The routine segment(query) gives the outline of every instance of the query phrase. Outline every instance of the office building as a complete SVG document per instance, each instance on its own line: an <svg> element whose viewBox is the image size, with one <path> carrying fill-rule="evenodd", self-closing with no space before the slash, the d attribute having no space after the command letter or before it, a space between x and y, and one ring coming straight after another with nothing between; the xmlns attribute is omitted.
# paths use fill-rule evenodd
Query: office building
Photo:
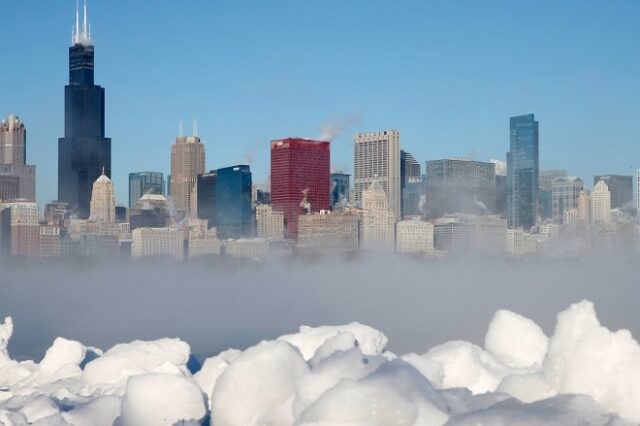
<svg viewBox="0 0 640 426"><path fill-rule="evenodd" d="M540 191L552 191L553 187L553 181L558 178L563 177L569 176L566 170L556 169L551 169L549 170L541 170L539 173L539 187Z"/></svg>
<svg viewBox="0 0 640 426"><path fill-rule="evenodd" d="M604 179L597 182L594 187L591 196L591 214L592 222L597 223L607 223L611 222L611 214L612 196Z"/></svg>
<svg viewBox="0 0 640 426"><path fill-rule="evenodd" d="M374 180L378 181L386 195L389 210L393 212L395 218L401 218L401 212L400 141L400 133L396 130L382 131L357 134L354 140L354 201L358 204L362 204L362 193L370 187Z"/></svg>
<svg viewBox="0 0 640 426"><path fill-rule="evenodd" d="M36 192L36 165L26 165L26 130L24 125L17 116L9 115L7 119L0 122L0 179L4 179L6 183L9 177L15 177L18 181L18 195L12 199L23 199L29 201L35 202ZM11 199L9 198L2 198L2 194L0 194L0 199ZM13 184L11 184L11 192L13 191Z"/></svg>
<svg viewBox="0 0 640 426"><path fill-rule="evenodd" d="M422 216L425 212L425 206L426 202L425 193L425 176L419 176L417 177L406 177L402 189L402 211L403 217Z"/></svg>
<svg viewBox="0 0 640 426"><path fill-rule="evenodd" d="M256 234L258 238L262 238L268 240L272 240L279 241L284 239L284 214L280 211L274 211L271 205L263 204L258 204L256 207Z"/></svg>
<svg viewBox="0 0 640 426"><path fill-rule="evenodd" d="M283 212L285 221L286 237L290 239L296 240L298 236L298 216L310 212L316 212L330 209L330 142L296 138L271 141L271 201L273 210Z"/></svg>
<svg viewBox="0 0 640 426"><path fill-rule="evenodd" d="M466 225L469 231L469 244L470 248L476 251L493 254L499 254L505 252L505 243L507 224L506 219L496 215L485 215L479 216L470 215L460 217L460 222Z"/></svg>
<svg viewBox="0 0 640 426"><path fill-rule="evenodd" d="M395 248L395 217L393 211L389 209L388 198L380 182L374 179L369 188L362 192L362 224L361 247L367 250L386 250L393 251Z"/></svg>
<svg viewBox="0 0 640 426"><path fill-rule="evenodd" d="M401 214L398 218L402 217L420 215L418 206L422 188L421 170L420 165L410 153L401 149L400 154L400 171L401 193Z"/></svg>
<svg viewBox="0 0 640 426"><path fill-rule="evenodd" d="M551 170L541 170L539 173L539 203L538 214L542 220L553 219L553 203L552 186L553 182L556 178L569 176L568 175L566 170L553 169Z"/></svg>
<svg viewBox="0 0 640 426"><path fill-rule="evenodd" d="M491 214L495 212L496 193L495 188L495 163L474 161L463 159L443 159L426 162L426 215L430 218L438 218L450 214Z"/></svg>
<svg viewBox="0 0 640 426"><path fill-rule="evenodd" d="M169 219L167 200L163 195L151 194L144 194L138 201L136 207L131 209L129 213L130 228L132 231L139 228L161 228L167 226Z"/></svg>
<svg viewBox="0 0 640 426"><path fill-rule="evenodd" d="M19 193L19 177L11 174L3 175L0 174L0 202L12 201L16 200L20 198Z"/></svg>
<svg viewBox="0 0 640 426"><path fill-rule="evenodd" d="M234 238L250 237L252 232L252 211L251 202L252 176L248 165L237 165L218 169L216 175L216 191L215 189L216 203L215 224L218 236L223 239Z"/></svg>
<svg viewBox="0 0 640 426"><path fill-rule="evenodd" d="M132 257L137 258L151 256L167 256L172 257L176 260L181 261L184 259L184 233L182 230L167 228L139 228L132 231Z"/></svg>
<svg viewBox="0 0 640 426"><path fill-rule="evenodd" d="M191 209L197 202L192 199L197 188L197 176L205 173L205 148L200 139L196 134L195 124L194 127L194 135L188 137L181 134L177 137L175 142L172 146L171 159L170 195L173 199L177 211L183 216L191 214ZM194 210L193 215L195 216L197 212Z"/></svg>
<svg viewBox="0 0 640 426"><path fill-rule="evenodd" d="M506 250L508 254L514 257L517 257L534 254L537 250L537 242L534 236L521 229L508 229L506 232Z"/></svg>
<svg viewBox="0 0 640 426"><path fill-rule="evenodd" d="M164 195L164 185L165 187L163 173L159 172L146 171L142 172L129 173L129 208L135 207L137 202L143 195L148 194Z"/></svg>
<svg viewBox="0 0 640 426"><path fill-rule="evenodd" d="M539 124L534 118L534 114L510 117L510 149L507 155L507 219L509 228L521 228L528 230L534 226L537 218L539 182Z"/></svg>
<svg viewBox="0 0 640 426"><path fill-rule="evenodd" d="M234 258L241 259L260 260L266 258L269 254L269 244L266 240L259 238L250 238L248 239L234 239L222 241L224 252L227 256Z"/></svg>
<svg viewBox="0 0 640 426"><path fill-rule="evenodd" d="M215 170L197 176L197 218L208 220L208 227L216 227L216 180L217 174Z"/></svg>
<svg viewBox="0 0 640 426"><path fill-rule="evenodd" d="M633 200L633 176L617 175L599 175L594 177L594 186L600 181L604 181L611 195L611 209L619 209L632 206Z"/></svg>
<svg viewBox="0 0 640 426"><path fill-rule="evenodd" d="M47 224L52 226L56 226L60 228L66 229L68 227L70 219L70 214L69 205L63 202L53 201L53 202L45 204L44 211L44 218Z"/></svg>
<svg viewBox="0 0 640 426"><path fill-rule="evenodd" d="M434 246L435 250L443 252L452 253L463 251L470 247L470 231L469 226L463 223L457 218L441 218L436 221L434 225Z"/></svg>
<svg viewBox="0 0 640 426"><path fill-rule="evenodd" d="M80 218L88 218L90 214L90 205L92 185L101 176L103 169L106 176L111 176L111 139L105 137L105 92L103 88L94 84L94 47L90 36L85 3L83 26L80 28L78 12L76 12L76 24L72 39L72 45L69 49L69 84L65 86L65 123L64 137L58 140L58 200L69 204L71 210Z"/></svg>
<svg viewBox="0 0 640 426"><path fill-rule="evenodd" d="M37 204L32 202L12 202L3 205L3 239L6 238L5 243L9 243L10 251L12 255L18 256L37 257L39 253L39 236L40 232L39 217L39 210Z"/></svg>
<svg viewBox="0 0 640 426"><path fill-rule="evenodd" d="M412 219L398 222L396 225L396 252L406 254L412 254L421 255L432 254L434 250L434 227L432 223L424 221Z"/></svg>
<svg viewBox="0 0 640 426"><path fill-rule="evenodd" d="M61 254L61 248L60 227L49 225L40 225L39 230L39 248L38 252L40 257L59 257Z"/></svg>
<svg viewBox="0 0 640 426"><path fill-rule="evenodd" d="M348 212L333 212L325 210L315 213L311 213L299 216L299 225L298 248L302 250L309 250L315 252L331 253L357 250L359 246L359 218L357 214L352 214Z"/></svg>
<svg viewBox="0 0 640 426"><path fill-rule="evenodd" d="M591 222L591 193L587 190L582 190L579 195L578 200L578 210L580 222L584 224Z"/></svg>
<svg viewBox="0 0 640 426"><path fill-rule="evenodd" d="M342 172L333 172L331 175L331 191L330 195L331 199L331 206L334 210L345 208L349 201L350 183L350 175Z"/></svg>
<svg viewBox="0 0 640 426"><path fill-rule="evenodd" d="M579 196L584 187L582 179L575 177L560 177L553 180L552 188L553 222L559 224L563 223L564 212L573 209L578 209L578 202Z"/></svg>
<svg viewBox="0 0 640 426"><path fill-rule="evenodd" d="M103 173L93 184L90 207L90 219L97 222L116 223L115 211L116 209L115 202L115 196L112 181Z"/></svg>

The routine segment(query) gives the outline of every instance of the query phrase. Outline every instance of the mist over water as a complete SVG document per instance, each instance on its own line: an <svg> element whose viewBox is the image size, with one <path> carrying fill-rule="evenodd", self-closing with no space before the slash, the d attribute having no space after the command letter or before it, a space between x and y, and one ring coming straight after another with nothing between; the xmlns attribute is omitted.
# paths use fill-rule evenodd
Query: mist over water
<svg viewBox="0 0 640 426"><path fill-rule="evenodd" d="M13 263L0 265L0 317L12 316L16 327L8 349L14 358L40 358L57 335L104 349L121 342L177 336L189 343L194 354L209 356L231 347L243 349L265 339L296 331L300 325L318 326L358 321L384 331L389 338L389 350L399 353L423 352L435 345L451 340L466 340L482 344L488 323L496 309L505 308L529 317L541 325L547 334L552 334L556 314L570 304L585 299L593 301L602 324L611 329L629 328L636 339L640 336L640 311L636 308L640 297L640 264L637 257L588 258L576 260L536 260L514 261L504 259L471 257L431 262L388 254L360 255L356 259L275 260L263 265L235 266L206 262L179 264L163 259L126 263L103 263L93 260L64 263Z"/></svg>

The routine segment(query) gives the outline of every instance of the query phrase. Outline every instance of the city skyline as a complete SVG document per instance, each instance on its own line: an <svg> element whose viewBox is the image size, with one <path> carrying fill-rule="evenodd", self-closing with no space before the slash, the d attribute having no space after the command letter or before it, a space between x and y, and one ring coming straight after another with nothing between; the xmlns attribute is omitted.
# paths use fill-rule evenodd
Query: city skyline
<svg viewBox="0 0 640 426"><path fill-rule="evenodd" d="M575 10L564 4L553 8L552 16L535 15L520 24L533 31L518 41L545 55L536 57L538 76L531 72L500 72L500 57L494 62L479 54L499 49L499 36L516 35L516 29L505 23L483 35L480 46L453 48L453 41L468 41L479 25L447 30L435 25L410 39L410 30L439 16L448 16L461 6L410 4L404 7L377 4L362 13L376 17L386 8L395 19L386 31L398 32L394 42L406 44L388 60L396 64L413 64L409 71L400 72L409 82L388 81L384 69L374 71L363 58L394 43L371 44L371 37L356 33L349 25L360 21L353 5L339 5L343 12L330 25L337 29L331 37L346 37L352 41L314 66L293 65L289 68L272 60L252 71L259 75L274 68L252 83L253 93L240 92L236 100L221 107L238 85L246 84L247 75L239 71L243 62L258 58L252 37L264 30L266 38L257 44L274 42L275 59L282 59L287 52L297 59L308 55L329 53L315 43L305 54L301 46L315 41L326 32L303 34L298 46L287 41L285 33L275 25L281 19L299 17L304 20L320 19L328 12L311 6L290 5L285 16L266 27L250 14L266 7L257 3L209 5L194 3L191 9L180 8L175 19L167 14L174 2L159 2L154 11L144 4L126 5L133 19L148 11L154 17L138 20L135 30L114 18L126 4L89 2L96 52L96 79L106 90L106 132L113 140L113 176L120 204L125 204L128 173L150 169L169 174L169 142L176 137L178 119L198 118L203 140L209 142L207 170L235 164L249 163L257 183L266 181L270 140L291 136L317 137L323 134L339 133L332 145L332 166L351 173L352 138L356 133L396 128L402 133L402 148L412 152L420 163L441 157L466 156L486 161L490 158L503 159L508 141L505 130L509 116L533 112L541 123L540 169L563 168L589 182L595 174L634 174L638 164L625 164L638 157L638 131L626 117L631 118L639 96L633 96L638 87L630 78L639 66L637 60L616 53L631 41L619 33L631 30L632 17L640 8L630 3L614 11L589 3L577 13L591 23L610 18L597 34L580 28L564 29L557 47L534 25L534 18L547 25ZM38 204L55 200L56 140L62 133L62 91L65 70L64 61L76 4L56 5L40 2L36 8L16 2L4 6L9 19L3 29L27 70L4 63L0 69L12 84L5 86L0 102L0 116L19 115L29 131L28 156L38 167ZM212 33L210 27L196 26L194 37L175 32L167 49L177 62L189 59L200 65L210 59L190 55L205 45L219 57L236 59L217 69L221 78L196 76L192 82L154 66L154 46L149 44L142 55L117 57L118 44L126 40L135 46L151 37L155 43L164 39L154 22L190 17L199 23L222 20L225 14L254 23L249 35L239 36L239 30L222 25ZM17 24L42 24L46 18L47 38L38 33L29 39L29 50L20 48L25 41L13 36ZM463 92L474 80L493 90L502 78L495 101L487 104L480 89ZM286 104L298 85L305 84L303 107L292 113ZM151 99L134 85L144 82L155 96L160 86L167 85L166 98ZM564 65L577 58L580 72L573 72L548 60L565 53ZM608 69L628 71L614 81L601 74L604 59L609 58ZM439 46L424 40L438 34L435 28L452 37ZM496 4L490 19L502 19L512 6ZM478 109L476 115L451 113L462 104ZM612 155L604 162L597 148L603 139ZM460 68L465 53L478 60L466 71ZM51 64L49 72L33 66L32 57ZM274 108L264 95L282 88ZM357 75L364 89L345 87L345 83ZM238 127L249 112L252 116L252 129ZM411 57L407 51L417 45L426 47L425 52ZM27 101L35 89L43 95L37 105ZM416 92L408 97L405 84L418 84ZM457 71L445 79L443 63ZM319 73L327 68L337 69L324 80ZM589 81L591 94L579 96ZM473 126L476 136L470 136L464 123ZM450 62L428 62L445 56ZM427 64L435 70L423 77ZM578 156L571 155L577 146L583 147ZM337 90L345 91L338 97L328 99ZM572 38L585 36L582 46ZM551 9L550 3L542 3L540 10ZM485 71L476 76L469 74L473 69ZM291 77L289 84L280 80L285 76ZM444 89L434 83L449 82ZM399 28L404 17L408 28ZM128 69L129 73L117 73L118 68ZM488 66L497 76L486 74ZM318 95L318 102L305 103ZM397 105L402 98L412 102ZM216 43L222 35L227 43ZM356 52L354 60L344 59ZM176 102L177 88L182 97ZM368 44L359 49L358 41ZM388 87L375 86L384 81ZM240 54L240 46L249 50Z"/></svg>

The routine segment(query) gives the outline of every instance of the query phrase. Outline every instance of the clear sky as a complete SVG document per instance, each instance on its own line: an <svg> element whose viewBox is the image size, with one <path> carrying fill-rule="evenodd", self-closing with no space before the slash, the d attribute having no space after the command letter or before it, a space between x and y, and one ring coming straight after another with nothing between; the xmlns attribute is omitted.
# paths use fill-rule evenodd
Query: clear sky
<svg viewBox="0 0 640 426"><path fill-rule="evenodd" d="M196 117L200 135L206 143L208 169L249 162L256 182L264 182L269 172L269 140L288 136L319 137L325 123L344 128L332 143L332 165L350 172L352 168L352 137L355 132L395 128L401 131L401 145L424 165L424 160L463 155L481 160L504 159L508 146L508 116L534 112L540 123L540 168L565 168L591 185L594 173L632 174L640 163L640 1L489 1L263 0L259 1L179 0L89 0L89 14L96 51L96 82L106 88L106 131L112 142L113 175L118 201L126 205L128 172L148 170L170 172L170 145L178 130L178 120L183 117L186 130ZM0 115L18 114L28 127L28 161L38 166L38 202L43 203L57 197L57 138L63 135L63 88L68 78L68 50L75 10L74 0L0 0L0 78Z"/></svg>

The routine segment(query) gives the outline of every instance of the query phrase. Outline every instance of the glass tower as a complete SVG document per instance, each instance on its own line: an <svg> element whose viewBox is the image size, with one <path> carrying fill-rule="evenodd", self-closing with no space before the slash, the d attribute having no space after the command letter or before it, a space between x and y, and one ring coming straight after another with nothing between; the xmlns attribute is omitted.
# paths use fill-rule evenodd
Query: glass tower
<svg viewBox="0 0 640 426"><path fill-rule="evenodd" d="M538 205L539 153L539 124L534 118L534 114L510 117L510 150L507 154L507 218L509 228L521 228L528 231L536 222Z"/></svg>
<svg viewBox="0 0 640 426"><path fill-rule="evenodd" d="M79 218L88 218L92 187L93 183L102 173L103 168L106 175L111 177L111 138L105 138L105 95L104 88L94 84L94 48L89 33L85 3L83 24L81 29L78 12L76 12L76 23L72 39L72 45L69 49L69 84L65 86L65 134L58 142L58 200L69 204L72 212L76 213Z"/></svg>

